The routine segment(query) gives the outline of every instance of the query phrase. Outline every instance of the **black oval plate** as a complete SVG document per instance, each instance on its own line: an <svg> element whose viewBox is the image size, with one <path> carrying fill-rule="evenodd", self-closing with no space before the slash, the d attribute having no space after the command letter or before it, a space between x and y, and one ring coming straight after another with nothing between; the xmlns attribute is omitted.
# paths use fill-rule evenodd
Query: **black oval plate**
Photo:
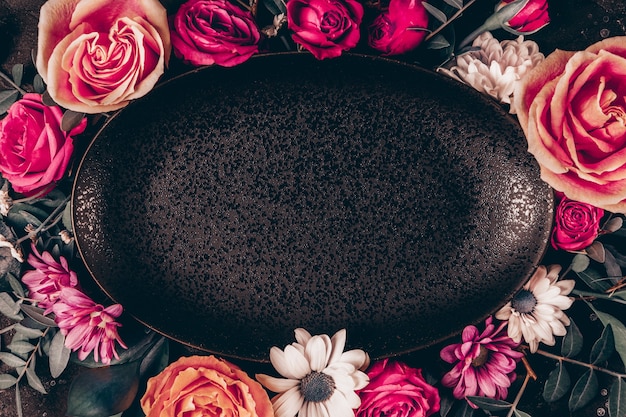
<svg viewBox="0 0 626 417"><path fill-rule="evenodd" d="M259 56L235 68L206 67L165 83L112 117L93 140L79 167L72 196L74 229L80 252L91 274L106 293L140 321L174 339L198 348L226 356L266 361L271 346L291 343L295 327L328 334L347 327L349 346L363 348L376 358L407 352L433 344L486 317L504 303L528 279L546 249L552 220L553 200L551 189L540 180L538 167L528 152L519 124L500 107L469 88L426 70L380 58L352 55L319 62L306 53Z"/></svg>

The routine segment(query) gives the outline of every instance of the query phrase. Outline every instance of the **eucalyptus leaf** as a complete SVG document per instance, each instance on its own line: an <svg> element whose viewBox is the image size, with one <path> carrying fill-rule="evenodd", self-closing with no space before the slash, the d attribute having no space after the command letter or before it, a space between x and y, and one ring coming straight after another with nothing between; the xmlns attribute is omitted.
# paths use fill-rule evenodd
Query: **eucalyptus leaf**
<svg viewBox="0 0 626 417"><path fill-rule="evenodd" d="M604 329L599 339L593 344L590 354L590 363L592 364L597 365L608 360L615 350L615 342L612 327L609 323Z"/></svg>
<svg viewBox="0 0 626 417"><path fill-rule="evenodd" d="M626 381L622 378L616 378L615 382L611 385L610 392L608 402L608 407L609 415L615 417L622 416L626 416Z"/></svg>
<svg viewBox="0 0 626 417"><path fill-rule="evenodd" d="M13 341L6 347L13 353L18 354L22 354L31 352L35 349L34 345L26 341Z"/></svg>
<svg viewBox="0 0 626 417"><path fill-rule="evenodd" d="M28 366L25 373L26 375L29 386L34 389L43 394L48 394L40 379L36 374L35 371L34 361L32 361L33 366Z"/></svg>
<svg viewBox="0 0 626 417"><path fill-rule="evenodd" d="M22 83L24 72L24 65L22 64L14 64L11 71L12 72L12 76L14 83L19 87Z"/></svg>
<svg viewBox="0 0 626 417"><path fill-rule="evenodd" d="M21 394L18 383L15 386L15 402L17 414L17 417L23 417L23 410L21 398Z"/></svg>
<svg viewBox="0 0 626 417"><path fill-rule="evenodd" d="M47 329L49 326L44 325L39 322L38 322L27 316L25 318L21 320L19 324L30 329L34 329L43 330Z"/></svg>
<svg viewBox="0 0 626 417"><path fill-rule="evenodd" d="M286 13L286 2L283 0L262 0L262 3L267 10L274 16L280 15L281 14Z"/></svg>
<svg viewBox="0 0 626 417"><path fill-rule="evenodd" d="M5 90L0 92L0 115L5 113L8 111L12 104L16 102L19 96L19 91L15 90Z"/></svg>
<svg viewBox="0 0 626 417"><path fill-rule="evenodd" d="M36 74L33 80L33 88L35 92L39 94L43 94L45 92L46 88L45 84L42 78L39 74Z"/></svg>
<svg viewBox="0 0 626 417"><path fill-rule="evenodd" d="M56 104L57 103L53 100L48 91L44 91L46 92L43 92L41 97L42 101L43 104L47 106L55 106Z"/></svg>
<svg viewBox="0 0 626 417"><path fill-rule="evenodd" d="M124 364L98 368L87 368L76 377L72 383L68 394L67 415L74 417L93 417L110 416L126 410L132 403L137 393L139 384L138 371L138 361Z"/></svg>
<svg viewBox="0 0 626 417"><path fill-rule="evenodd" d="M428 49L435 50L443 49L449 47L450 45L449 41L442 35L438 34L435 36L428 42L427 47Z"/></svg>
<svg viewBox="0 0 626 417"><path fill-rule="evenodd" d="M450 411L455 403L455 399L448 395L444 395L446 396L441 396L440 403L440 408L439 412L441 417L447 417Z"/></svg>
<svg viewBox="0 0 626 417"><path fill-rule="evenodd" d="M20 320L24 317L19 313L20 309L20 304L13 299L8 293L2 292L0 295L0 313L1 313L8 318L14 320Z"/></svg>
<svg viewBox="0 0 626 417"><path fill-rule="evenodd" d="M474 414L475 409L470 406L467 402L468 401L464 401L461 406L456 412L454 416L455 417L472 417Z"/></svg>
<svg viewBox="0 0 626 417"><path fill-rule="evenodd" d="M588 247L585 250L588 256L593 260L600 263L605 263L605 250L603 245L600 241L595 241Z"/></svg>
<svg viewBox="0 0 626 417"><path fill-rule="evenodd" d="M6 276L7 281L14 292L14 293L20 297L25 297L25 292L24 288L20 282L15 275L11 273L7 273Z"/></svg>
<svg viewBox="0 0 626 417"><path fill-rule="evenodd" d="M622 279L622 272L620 267L617 262L615 257L608 249L605 253L605 260L604 265L606 269L607 276L610 280L614 284L618 282Z"/></svg>
<svg viewBox="0 0 626 417"><path fill-rule="evenodd" d="M605 276L600 275L600 273L594 269L589 268L585 270L576 273L579 278L588 286L592 289L599 292L604 292L610 288L611 286L610 282L607 281Z"/></svg>
<svg viewBox="0 0 626 417"><path fill-rule="evenodd" d="M155 375L161 372L169 363L169 343L167 339L161 336L156 343L146 354L140 364L139 373L142 378L148 375Z"/></svg>
<svg viewBox="0 0 626 417"><path fill-rule="evenodd" d="M0 352L0 361L11 367L15 368L26 365L26 361L25 361L19 357L11 353L5 352Z"/></svg>
<svg viewBox="0 0 626 417"><path fill-rule="evenodd" d="M613 256L618 264L619 265L623 267L626 267L626 255L621 254L615 247L609 244L605 243L604 245L606 250L610 252Z"/></svg>
<svg viewBox="0 0 626 417"><path fill-rule="evenodd" d="M459 9L461 9L463 6L463 1L461 0L444 0L445 2L446 3L454 8Z"/></svg>
<svg viewBox="0 0 626 417"><path fill-rule="evenodd" d="M590 260L588 256L584 254L579 253L574 256L570 265L571 270L576 273L585 271L589 266L590 264Z"/></svg>
<svg viewBox="0 0 626 417"><path fill-rule="evenodd" d="M63 212L62 219L63 226L70 232L73 232L72 225L72 214L71 205L67 204Z"/></svg>
<svg viewBox="0 0 626 417"><path fill-rule="evenodd" d="M56 322L52 318L48 317L43 314L45 310L40 308L29 305L24 304L20 307L24 313L34 320L48 327L57 327Z"/></svg>
<svg viewBox="0 0 626 417"><path fill-rule="evenodd" d="M567 332L562 341L561 350L561 354L566 357L570 358L574 357L579 354L583 347L583 343L584 341L582 332L579 329L573 319L570 318L570 324L567 328Z"/></svg>
<svg viewBox="0 0 626 417"><path fill-rule="evenodd" d="M531 415L527 413L520 410L514 409L513 412L515 417L531 417Z"/></svg>
<svg viewBox="0 0 626 417"><path fill-rule="evenodd" d="M61 129L64 131L70 131L79 125L85 117L85 113L77 112L70 110L66 110L63 115L61 121Z"/></svg>
<svg viewBox="0 0 626 417"><path fill-rule="evenodd" d="M434 17L438 20L443 23L446 23L448 19L445 13L440 10L434 6L422 0L422 4L427 11Z"/></svg>
<svg viewBox="0 0 626 417"><path fill-rule="evenodd" d="M31 213L25 210L22 210L18 212L24 219L27 223L33 226L38 227L42 224L42 219L40 219Z"/></svg>
<svg viewBox="0 0 626 417"><path fill-rule="evenodd" d="M12 227L16 230L24 230L32 222L21 213L26 212L36 217L36 223L41 225L41 221L48 217L49 213L37 207L24 203L15 203L11 208L6 219L8 225Z"/></svg>
<svg viewBox="0 0 626 417"><path fill-rule="evenodd" d="M9 388L13 386L17 383L17 379L15 376L8 374L0 374L0 390L1 390Z"/></svg>
<svg viewBox="0 0 626 417"><path fill-rule="evenodd" d="M620 217L613 217L603 226L603 230L607 232L612 233L617 231L622 228L623 224L624 223L622 218Z"/></svg>
<svg viewBox="0 0 626 417"><path fill-rule="evenodd" d="M59 377L66 367L69 361L71 351L65 345L65 336L59 331L57 331L51 342L48 354L49 358L49 364L51 376L55 378Z"/></svg>
<svg viewBox="0 0 626 417"><path fill-rule="evenodd" d="M618 353L621 359L623 364L626 364L626 328L622 322L613 316L609 314L600 311L596 309L591 303L587 303L601 321L606 328L607 325L611 325L615 341L615 349Z"/></svg>
<svg viewBox="0 0 626 417"><path fill-rule="evenodd" d="M573 412L580 409L586 405L598 394L599 388L597 377L595 373L592 369L589 369L581 376L574 386L569 399L568 404L569 410Z"/></svg>
<svg viewBox="0 0 626 417"><path fill-rule="evenodd" d="M480 396L468 396L467 399L480 408L484 410L491 411L500 411L509 410L512 406L512 404L503 400L499 400Z"/></svg>
<svg viewBox="0 0 626 417"><path fill-rule="evenodd" d="M551 371L544 385L542 396L546 402L554 402L562 398L568 391L571 385L571 380L566 368L560 360L555 369Z"/></svg>
<svg viewBox="0 0 626 417"><path fill-rule="evenodd" d="M20 323L24 322L23 321L21 322L16 324L14 328L15 332L22 335L29 339L33 339L41 337L43 335L43 331L41 329L28 327Z"/></svg>

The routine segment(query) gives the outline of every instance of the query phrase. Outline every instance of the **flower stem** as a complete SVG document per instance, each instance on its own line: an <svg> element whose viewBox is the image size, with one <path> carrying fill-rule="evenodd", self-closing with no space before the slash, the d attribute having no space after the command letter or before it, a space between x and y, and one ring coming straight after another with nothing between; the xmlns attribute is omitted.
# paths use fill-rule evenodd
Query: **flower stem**
<svg viewBox="0 0 626 417"><path fill-rule="evenodd" d="M424 43L431 39L439 33L457 18L474 3L478 0L470 0L444 23L424 38Z"/></svg>
<svg viewBox="0 0 626 417"><path fill-rule="evenodd" d="M524 380L522 385L519 390L506 417L512 417L521 398L527 386L528 382L531 377L531 373L527 373Z"/></svg>
<svg viewBox="0 0 626 417"><path fill-rule="evenodd" d="M15 83L12 79L5 74L3 73L5 72L0 71L0 78L4 79L7 83L8 83L23 95L28 93L26 91L16 84Z"/></svg>
<svg viewBox="0 0 626 417"><path fill-rule="evenodd" d="M617 297L615 297L609 294L598 293L579 290L573 289L575 290L572 290L571 294L577 295L581 297L589 297L603 299L612 301L618 303L622 304L626 304L626 300L621 299Z"/></svg>
<svg viewBox="0 0 626 417"><path fill-rule="evenodd" d="M546 351L539 349L534 353L536 353L548 358L571 363L580 366L585 367L619 378L626 378L626 374L617 372L592 364L587 363L573 359L562 356L556 355Z"/></svg>
<svg viewBox="0 0 626 417"><path fill-rule="evenodd" d="M35 235L35 236L43 230L47 230L46 227L55 224L61 218L59 215L65 208L66 204L70 201L70 196L67 196L59 206L55 208L53 212L33 231L29 233L17 240L16 246ZM53 221L51 220L56 219Z"/></svg>

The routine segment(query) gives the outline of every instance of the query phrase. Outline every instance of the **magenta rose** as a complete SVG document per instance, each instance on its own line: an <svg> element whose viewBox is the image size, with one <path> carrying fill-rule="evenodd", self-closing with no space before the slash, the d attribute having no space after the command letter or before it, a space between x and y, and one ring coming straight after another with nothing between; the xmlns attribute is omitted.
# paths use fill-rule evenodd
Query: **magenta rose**
<svg viewBox="0 0 626 417"><path fill-rule="evenodd" d="M288 0L287 7L288 28L293 31L292 39L309 51L318 59L332 58L340 56L342 52L354 48L357 44L360 38L359 26L362 20L364 12L361 4L354 0Z"/></svg>
<svg viewBox="0 0 626 417"><path fill-rule="evenodd" d="M245 11L226 0L190 0L182 5L170 22L171 30L171 40L176 56L194 65L211 65L215 64L226 67L235 66L245 61L258 51L258 43L260 39L260 34L252 15L249 11Z"/></svg>
<svg viewBox="0 0 626 417"><path fill-rule="evenodd" d="M377 17L369 28L369 33L368 42L371 47L379 51L383 52L383 55L398 55L409 51L417 47L424 39L427 33L425 30L428 25L428 13L420 0L390 0L388 11L381 14Z"/></svg>
<svg viewBox="0 0 626 417"><path fill-rule="evenodd" d="M515 106L519 120L527 138L529 152L534 155L540 166L542 179L572 200L583 202L609 211L626 213L626 103L624 99L626 95L626 37L613 37L595 44L583 51L576 52L556 50L523 77L516 85L514 96Z"/></svg>
<svg viewBox="0 0 626 417"><path fill-rule="evenodd" d="M548 0L502 0L496 5L495 12L502 12L509 9L509 15L502 23L502 27L510 32L517 34L531 34L536 32L546 26L550 21L548 10Z"/></svg>
<svg viewBox="0 0 626 417"><path fill-rule="evenodd" d="M73 136L82 133L86 126L86 118L68 133L60 128L63 111L57 106L47 106L43 104L40 95L29 93L10 107L7 116L0 121L0 172L11 184L15 191L27 195L32 195L49 192L53 187L55 182L63 178L73 153Z"/></svg>
<svg viewBox="0 0 626 417"><path fill-rule="evenodd" d="M568 251L579 251L591 245L598 235L600 227L600 222L604 214L604 210L585 203L574 201L567 198L563 198L557 207L555 219L555 225L552 232L551 239L552 246L556 249L560 249Z"/></svg>
<svg viewBox="0 0 626 417"><path fill-rule="evenodd" d="M47 85L48 92L53 100L61 106L78 112L95 113L116 110L127 105L130 100L141 97L151 90L164 71L171 49L166 9L156 0L49 0L41 8L40 14L36 65L39 73Z"/></svg>
<svg viewBox="0 0 626 417"><path fill-rule="evenodd" d="M437 389L427 383L423 377L420 369L412 368L403 363L385 359L373 365L368 373L371 382L365 388L357 393L361 399L361 404L355 413L355 417L375 417L384 416L407 417L427 417L439 411L440 405L440 397Z"/></svg>

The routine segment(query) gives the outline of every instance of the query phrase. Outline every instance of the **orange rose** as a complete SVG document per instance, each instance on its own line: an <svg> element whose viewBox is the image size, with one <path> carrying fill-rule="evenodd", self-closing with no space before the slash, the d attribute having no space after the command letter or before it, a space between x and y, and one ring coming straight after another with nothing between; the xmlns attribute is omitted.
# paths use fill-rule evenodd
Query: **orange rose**
<svg viewBox="0 0 626 417"><path fill-rule="evenodd" d="M146 417L173 417L182 415L191 410L195 410L193 415L212 416L255 417L274 417L273 409L267 393L262 386L233 364L213 356L192 356L181 358L167 367L159 374L148 381L146 392L140 402Z"/></svg>
<svg viewBox="0 0 626 417"><path fill-rule="evenodd" d="M514 94L515 104L520 123L527 137L529 152L535 156L541 168L541 178L558 191L562 191L568 198L611 211L626 213L626 100L626 82L626 37L617 37L604 40L591 46L584 51L574 52L557 50L519 81Z"/></svg>

